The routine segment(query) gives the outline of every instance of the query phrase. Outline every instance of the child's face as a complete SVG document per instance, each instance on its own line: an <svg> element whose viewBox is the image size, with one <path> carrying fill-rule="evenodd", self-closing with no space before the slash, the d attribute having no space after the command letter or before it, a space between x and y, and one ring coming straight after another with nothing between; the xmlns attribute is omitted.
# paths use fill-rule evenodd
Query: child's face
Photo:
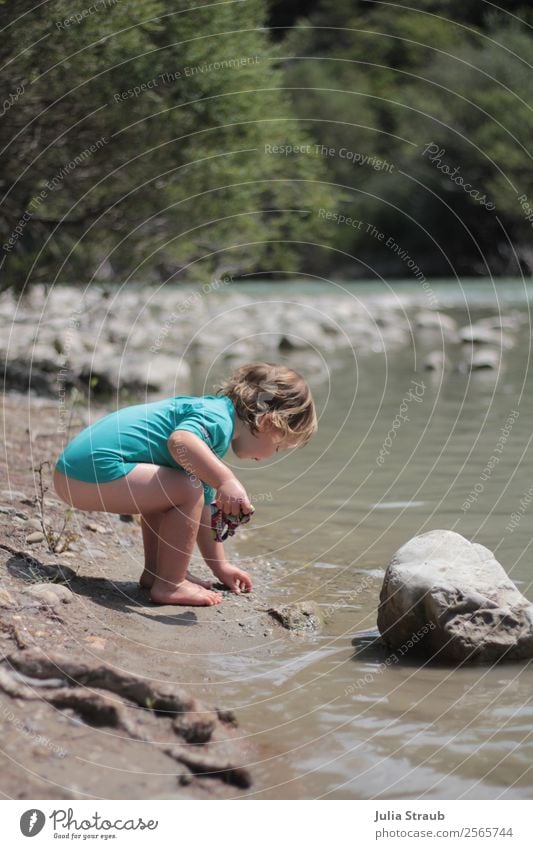
<svg viewBox="0 0 533 849"><path fill-rule="evenodd" d="M263 420L259 425L259 431L253 435L248 427L239 421L242 426L237 428L232 442L232 448L235 454L241 459L250 459L258 461L269 459L278 451L283 449L280 432Z"/></svg>

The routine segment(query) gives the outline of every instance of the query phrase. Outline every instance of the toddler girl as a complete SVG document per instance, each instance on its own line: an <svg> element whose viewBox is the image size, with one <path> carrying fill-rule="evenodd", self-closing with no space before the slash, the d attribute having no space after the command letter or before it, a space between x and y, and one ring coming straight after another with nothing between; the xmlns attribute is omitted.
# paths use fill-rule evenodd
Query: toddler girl
<svg viewBox="0 0 533 849"><path fill-rule="evenodd" d="M211 502L216 495L216 505L228 514L250 513L251 507L245 488L221 459L231 447L237 457L259 461L270 458L275 452L306 444L318 427L312 395L304 378L285 366L267 363L255 363L242 366L220 386L216 396L176 396L160 401L129 406L101 418L78 434L67 446L56 463L53 487L64 502L81 510L128 514L140 513L144 548L144 569L139 584L149 589L152 602L183 605L211 605L220 603L223 596L211 590L211 583L199 580L187 571L195 542L208 566L220 581L236 593L253 589L249 574L226 561L223 543L215 540L211 532Z"/></svg>

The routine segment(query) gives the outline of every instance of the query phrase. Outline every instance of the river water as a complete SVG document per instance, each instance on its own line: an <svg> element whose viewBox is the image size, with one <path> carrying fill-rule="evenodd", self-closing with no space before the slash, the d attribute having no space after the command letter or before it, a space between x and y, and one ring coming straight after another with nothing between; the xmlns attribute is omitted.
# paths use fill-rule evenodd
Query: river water
<svg viewBox="0 0 533 849"><path fill-rule="evenodd" d="M424 372L420 363L436 341L420 334L399 351L359 355L357 350L323 354L323 367L309 369L320 418L319 432L307 447L256 466L226 458L248 488L257 510L254 520L232 544L236 558L262 566L258 580L266 587L273 602L312 599L322 605L327 620L322 634L273 642L268 652L254 653L251 637L238 655L213 652L210 673L224 704L237 710L241 725L270 752L253 768L258 779L253 795L273 798L531 798L533 791L533 669L529 663L502 664L494 667L444 668L411 660L384 666L385 654L370 642L351 645L356 632L375 628L378 599L384 571L395 550L414 535L439 528L451 529L493 550L522 592L533 599L531 533L533 515L531 445L533 410L530 361L531 334L528 303L531 295L520 282L493 288L489 283L433 285L441 306L461 324L491 315L519 315L523 322L499 370L474 372ZM380 452L402 404L404 416L387 453ZM305 373L305 351L283 356ZM198 365L196 377L199 387L206 376ZM414 290L403 288L407 305ZM357 287L357 297L365 297L364 287Z"/></svg>

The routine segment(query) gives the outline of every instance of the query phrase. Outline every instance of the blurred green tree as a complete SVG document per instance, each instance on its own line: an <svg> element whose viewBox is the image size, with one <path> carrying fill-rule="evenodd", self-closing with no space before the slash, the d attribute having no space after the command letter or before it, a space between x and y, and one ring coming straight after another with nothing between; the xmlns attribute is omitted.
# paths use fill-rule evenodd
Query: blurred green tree
<svg viewBox="0 0 533 849"><path fill-rule="evenodd" d="M40 4L22 0L0 0L0 64L5 97L0 124L0 178L1 286L21 289L37 281L85 281L104 277L145 280L188 279L267 266L280 267L288 261L290 242L312 238L317 217L310 212L323 202L320 161L306 155L281 156L265 152L268 143L298 145L308 141L291 109L290 99L280 90L281 74L263 22L267 11L263 0L193 7L181 0L169 6L159 0L137 0L135 4L112 0L98 0L75 12L69 0Z"/></svg>
<svg viewBox="0 0 533 849"><path fill-rule="evenodd" d="M528 139L531 135L531 69L527 62L532 44L533 10L511 2L512 15L491 5L453 0L415 0L406 7L385 3L342 0L334 4L322 1L308 19L301 19L283 41L285 79L297 111L316 141L332 152L323 156L331 180L343 187L342 211L388 235L423 266L428 274L505 274L533 268L530 242L530 226L518 197L533 195ZM348 275L368 275L367 263L383 273L392 272L407 276L405 264L368 234L366 225L356 229L324 223L324 239L362 262L361 269L349 261L342 270ZM442 169L423 152L430 142L445 153ZM314 264L328 272L330 258L318 250ZM456 168L471 192L450 178Z"/></svg>

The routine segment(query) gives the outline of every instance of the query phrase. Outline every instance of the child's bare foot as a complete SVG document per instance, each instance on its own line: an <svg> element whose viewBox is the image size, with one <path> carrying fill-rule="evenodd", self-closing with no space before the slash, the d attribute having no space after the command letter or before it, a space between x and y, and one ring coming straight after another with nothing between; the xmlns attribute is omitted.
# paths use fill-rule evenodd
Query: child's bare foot
<svg viewBox="0 0 533 849"><path fill-rule="evenodd" d="M172 587L167 583L158 581L156 577L150 593L150 598L153 602L163 604L189 605L200 606L209 606L218 604L223 600L220 594L207 589L189 580L185 579L176 586Z"/></svg>
<svg viewBox="0 0 533 849"><path fill-rule="evenodd" d="M152 586L156 577L155 573L145 568L139 580L139 585L143 588L150 589ZM204 588L209 590L213 587L212 581L200 579L189 572L186 575L187 580Z"/></svg>

